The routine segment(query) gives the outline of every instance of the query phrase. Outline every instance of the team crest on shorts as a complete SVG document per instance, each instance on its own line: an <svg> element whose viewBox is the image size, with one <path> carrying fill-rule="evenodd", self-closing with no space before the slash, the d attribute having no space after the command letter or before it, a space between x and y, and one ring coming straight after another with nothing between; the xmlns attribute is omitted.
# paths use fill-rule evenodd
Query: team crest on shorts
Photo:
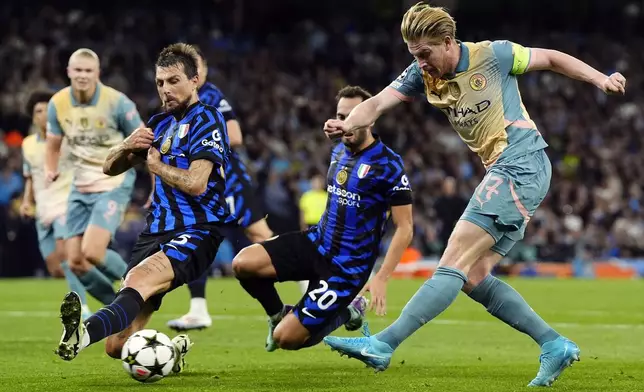
<svg viewBox="0 0 644 392"><path fill-rule="evenodd" d="M471 88L475 91L480 91L486 88L487 84L487 80L484 75L480 73L476 73L470 77L469 83Z"/></svg>
<svg viewBox="0 0 644 392"><path fill-rule="evenodd" d="M361 164L359 167L358 172L358 177L361 179L363 179L368 173L370 169L370 165L365 164Z"/></svg>
<svg viewBox="0 0 644 392"><path fill-rule="evenodd" d="M188 133L190 126L190 124L183 124L179 126L179 129L178 134L179 138L184 138Z"/></svg>
<svg viewBox="0 0 644 392"><path fill-rule="evenodd" d="M346 181L348 177L348 174L345 169L343 169L339 171L336 176L336 181L339 185L343 185Z"/></svg>
<svg viewBox="0 0 644 392"><path fill-rule="evenodd" d="M87 129L89 125L89 119L86 117L84 117L80 119L80 124L82 129Z"/></svg>

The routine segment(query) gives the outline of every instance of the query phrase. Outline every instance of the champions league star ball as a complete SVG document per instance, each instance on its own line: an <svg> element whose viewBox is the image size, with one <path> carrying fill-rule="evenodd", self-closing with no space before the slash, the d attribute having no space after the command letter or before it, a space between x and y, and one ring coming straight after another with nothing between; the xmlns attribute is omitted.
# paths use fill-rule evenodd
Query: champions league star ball
<svg viewBox="0 0 644 392"><path fill-rule="evenodd" d="M122 349L121 357L125 371L133 378L138 381L148 383L156 382L171 373L175 360L177 354L173 343L167 335L152 329L145 329L135 333L127 340Z"/></svg>

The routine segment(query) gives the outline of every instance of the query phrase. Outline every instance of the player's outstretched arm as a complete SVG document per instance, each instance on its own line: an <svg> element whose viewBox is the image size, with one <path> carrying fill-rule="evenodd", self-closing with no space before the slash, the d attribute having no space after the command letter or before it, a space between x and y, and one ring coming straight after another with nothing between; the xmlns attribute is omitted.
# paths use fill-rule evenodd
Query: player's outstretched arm
<svg viewBox="0 0 644 392"><path fill-rule="evenodd" d="M371 125L384 113L403 101L398 97L387 87L378 94L362 102L353 109L350 114L345 120L333 119L328 120L324 126L324 130L330 138L341 136L342 133L349 132L364 128Z"/></svg>
<svg viewBox="0 0 644 392"><path fill-rule="evenodd" d="M406 205L397 205L391 207L392 220L395 226L395 232L387 252L383 263L378 272L370 281L368 289L371 293L372 301L370 306L375 310L377 315L384 315L386 310L386 286L390 277L401 259L404 252L410 244L413 238L413 228L412 207L411 203Z"/></svg>
<svg viewBox="0 0 644 392"><path fill-rule="evenodd" d="M584 62L570 55L555 50L536 48L530 48L530 60L526 71L537 70L550 70L564 75L571 78L592 84L608 94L618 93L625 94L626 81L625 77L619 73L614 73L608 76L600 72Z"/></svg>
<svg viewBox="0 0 644 392"><path fill-rule="evenodd" d="M107 175L114 176L119 175L136 165L145 162L145 158L134 153L144 151L150 148L154 140L154 134L150 128L139 127L122 142L111 149L103 165L103 172Z"/></svg>
<svg viewBox="0 0 644 392"><path fill-rule="evenodd" d="M206 191L211 172L214 166L212 161L205 159L193 160L187 170L181 169L167 165L161 162L161 157L159 151L154 148L150 148L147 161L150 172L160 177L163 182L183 192L195 197L200 196Z"/></svg>

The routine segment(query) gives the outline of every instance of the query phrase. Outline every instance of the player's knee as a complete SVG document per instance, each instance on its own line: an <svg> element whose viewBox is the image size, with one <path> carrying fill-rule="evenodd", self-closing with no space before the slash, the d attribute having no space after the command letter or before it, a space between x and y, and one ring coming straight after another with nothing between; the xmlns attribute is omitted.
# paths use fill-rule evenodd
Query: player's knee
<svg viewBox="0 0 644 392"><path fill-rule="evenodd" d="M125 341L117 336L112 335L106 340L105 349L106 354L112 358L120 359L121 354L123 345Z"/></svg>
<svg viewBox="0 0 644 392"><path fill-rule="evenodd" d="M51 277L56 278L60 278L64 277L64 273L61 266L61 258L55 254L51 254L46 260L46 266L49 273Z"/></svg>
<svg viewBox="0 0 644 392"><path fill-rule="evenodd" d="M301 348L305 340L299 337L289 333L284 329L276 329L273 334L273 339L279 348L285 350L297 350Z"/></svg>
<svg viewBox="0 0 644 392"><path fill-rule="evenodd" d="M233 259L232 264L232 268L234 273L237 278L246 278L251 277L255 275L254 267L255 261L251 247L246 247L239 252Z"/></svg>
<svg viewBox="0 0 644 392"><path fill-rule="evenodd" d="M451 267L462 271L467 274L470 270L483 255L494 243L493 238L482 229L475 225L468 222L459 221L448 241L445 251L440 261L440 266Z"/></svg>
<svg viewBox="0 0 644 392"><path fill-rule="evenodd" d="M137 291L146 302L153 295L168 291L172 284L174 273L168 275L167 268L161 267L161 270L157 269L158 265L151 266L144 262L131 269L127 274L121 286L131 288Z"/></svg>
<svg viewBox="0 0 644 392"><path fill-rule="evenodd" d="M122 287L132 288L141 294L143 300L147 300L151 296L157 291L157 288L153 286L148 278L149 272L143 270L137 266L130 270L125 277L122 284Z"/></svg>
<svg viewBox="0 0 644 392"><path fill-rule="evenodd" d="M81 251L83 258L93 265L99 264L104 261L106 250L102 249L96 246L83 244L82 250Z"/></svg>
<svg viewBox="0 0 644 392"><path fill-rule="evenodd" d="M87 262L79 253L78 257L70 257L68 260L69 266L71 271L78 276L81 276L88 272L92 266L89 262Z"/></svg>

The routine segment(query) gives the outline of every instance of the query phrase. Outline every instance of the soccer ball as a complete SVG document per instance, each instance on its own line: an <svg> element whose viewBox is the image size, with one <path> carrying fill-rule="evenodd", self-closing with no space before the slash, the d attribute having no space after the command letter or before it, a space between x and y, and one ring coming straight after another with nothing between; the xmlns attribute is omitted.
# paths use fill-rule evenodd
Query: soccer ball
<svg viewBox="0 0 644 392"><path fill-rule="evenodd" d="M125 371L129 373L131 377L138 381L148 383L155 382L165 377L172 371L177 353L176 353L174 344L168 336L155 330L149 329L145 329L135 333L127 340L122 349L121 357Z"/></svg>

